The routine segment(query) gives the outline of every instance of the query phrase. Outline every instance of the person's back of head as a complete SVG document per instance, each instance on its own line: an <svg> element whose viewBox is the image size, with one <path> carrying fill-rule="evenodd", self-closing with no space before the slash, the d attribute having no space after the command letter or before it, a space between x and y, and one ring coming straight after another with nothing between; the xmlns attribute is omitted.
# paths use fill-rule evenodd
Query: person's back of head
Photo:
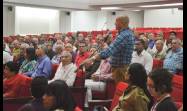
<svg viewBox="0 0 187 111"><path fill-rule="evenodd" d="M73 111L75 109L76 105L71 92L70 91L69 87L68 86L65 81L61 80L56 80L52 82L51 82L47 87L45 94L43 97L44 108L45 106L48 109L52 110L59 109L63 109L65 111ZM55 98L52 101L52 105L50 104L49 106L48 98Z"/></svg>
<svg viewBox="0 0 187 111"><path fill-rule="evenodd" d="M42 97L44 94L47 87L48 83L46 78L42 76L37 76L39 77L35 77L32 81L31 86L31 90L32 96L34 96L36 98L42 98Z"/></svg>

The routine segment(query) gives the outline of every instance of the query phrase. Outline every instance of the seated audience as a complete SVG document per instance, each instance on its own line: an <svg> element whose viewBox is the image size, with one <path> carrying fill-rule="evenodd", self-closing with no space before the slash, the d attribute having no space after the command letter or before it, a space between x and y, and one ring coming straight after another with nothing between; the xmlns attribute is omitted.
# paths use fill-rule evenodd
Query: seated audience
<svg viewBox="0 0 187 111"><path fill-rule="evenodd" d="M6 45L3 41L3 65L10 61L13 61L13 56L11 56L11 54L5 50Z"/></svg>
<svg viewBox="0 0 187 111"><path fill-rule="evenodd" d="M85 103L85 107L88 107L87 102L90 100L92 100L92 91L98 91L102 92L105 91L106 84L105 81L110 79L111 81L112 77L111 66L109 62L109 58L105 60L101 60L101 64L100 64L98 69L97 70L94 74L92 74L90 79L86 79L85 82L85 87L87 87L87 94L85 100L86 98Z"/></svg>
<svg viewBox="0 0 187 111"><path fill-rule="evenodd" d="M31 109L33 110L31 111L48 111L44 108L43 104L43 100L42 98L44 94L48 84L47 81L48 80L44 77L40 76L38 77L37 77L32 80L31 87L31 91L32 95L34 98L30 103L26 104L19 109L19 111L27 111Z"/></svg>
<svg viewBox="0 0 187 111"><path fill-rule="evenodd" d="M96 61L98 60L85 64L85 70L86 78L89 79L90 79L92 74L96 72L99 67L101 61ZM96 49L97 51L96 47L92 47L90 50L90 54L93 54L93 55L93 57L97 52ZM93 53L95 53L94 55Z"/></svg>
<svg viewBox="0 0 187 111"><path fill-rule="evenodd" d="M56 53L52 50L52 48L53 44L51 43L47 43L45 47L47 47L46 55L50 58L50 60L54 57Z"/></svg>
<svg viewBox="0 0 187 111"><path fill-rule="evenodd" d="M167 52L171 49L172 45L172 40L177 38L177 33L173 31L171 31L169 35L169 39L167 40L166 44L168 48L167 47Z"/></svg>
<svg viewBox="0 0 187 111"><path fill-rule="evenodd" d="M68 43L66 44L65 45L65 49L63 50L68 51L72 54L72 62L75 63L75 59L77 54L75 53L77 52L73 51L73 47L72 44Z"/></svg>
<svg viewBox="0 0 187 111"><path fill-rule="evenodd" d="M35 67L37 62L36 61L35 49L33 48L26 48L25 52L24 53L24 57L25 59L20 67L19 72L19 73L23 73L31 71L33 71Z"/></svg>
<svg viewBox="0 0 187 111"><path fill-rule="evenodd" d="M78 50L77 55L75 61L76 66L79 67L82 62L87 59L90 55L90 53L89 53L85 42L83 41L82 41L78 43Z"/></svg>
<svg viewBox="0 0 187 111"><path fill-rule="evenodd" d="M19 55L21 51L20 48L20 44L18 40L14 40L12 43L13 47L13 51L12 52L14 57L18 56Z"/></svg>
<svg viewBox="0 0 187 111"><path fill-rule="evenodd" d="M48 85L45 93L43 97L43 103L44 107L50 111L74 111L76 107L76 104L68 86L65 81L61 80L56 80L54 81Z"/></svg>
<svg viewBox="0 0 187 111"><path fill-rule="evenodd" d="M19 74L18 73L19 69L17 65L18 64L16 64L11 61L10 61L5 64L4 73L5 78L3 80L3 97L9 98L9 97L13 98L18 97L22 97L23 95L23 91L22 93L20 89L24 87L24 85L28 87L29 89L29 84L30 84L32 79L26 76Z"/></svg>
<svg viewBox="0 0 187 111"><path fill-rule="evenodd" d="M139 63L143 65L146 70L147 74L150 72L151 72L153 64L153 59L151 55L145 50L145 41L142 39L140 39L136 41L135 46L135 50L132 55L132 58L131 63Z"/></svg>
<svg viewBox="0 0 187 111"><path fill-rule="evenodd" d="M155 104L152 107L150 111L177 111L177 108L171 98L170 94L172 90L172 74L170 73L165 69L158 69L154 71L149 74L148 77L147 85L149 90L152 95L156 100Z"/></svg>
<svg viewBox="0 0 187 111"><path fill-rule="evenodd" d="M77 69L76 65L72 63L72 57L71 53L67 51L63 51L62 55L61 56L61 62L57 70L53 79L48 82L52 82L52 81L60 79L60 80L64 80L68 86L73 86L76 76L75 70Z"/></svg>
<svg viewBox="0 0 187 111"><path fill-rule="evenodd" d="M37 62L36 66L33 71L31 71L24 73L26 75L33 78L39 76L43 76L47 78L49 78L52 72L52 65L50 60L48 56L46 55L47 49L45 45L39 45L37 49L36 50L36 54L38 58L37 57Z"/></svg>
<svg viewBox="0 0 187 111"><path fill-rule="evenodd" d="M177 39L173 39L172 42L172 48L167 54L164 60L164 62L163 67L167 69L172 73L175 74L179 72L183 71L183 48L181 46L181 40L176 38Z"/></svg>
<svg viewBox="0 0 187 111"><path fill-rule="evenodd" d="M146 71L143 65L142 65L138 63L134 63L130 65L128 70L126 74L125 75L125 81L128 82L129 86L127 88L124 92L122 96L119 98L119 102L118 105L111 111L150 111L150 109L153 103L153 99L147 88L147 84L146 86L147 80L147 76Z"/></svg>
<svg viewBox="0 0 187 111"><path fill-rule="evenodd" d="M52 64L58 64L62 61L60 59L62 51L63 51L63 46L61 45L57 45L55 48L56 55L53 56L52 61L51 59Z"/></svg>
<svg viewBox="0 0 187 111"><path fill-rule="evenodd" d="M157 40L155 46L156 44L156 51L152 53L152 57L155 59L161 60L165 60L164 59L166 55L166 51L163 49L164 43L162 40Z"/></svg>

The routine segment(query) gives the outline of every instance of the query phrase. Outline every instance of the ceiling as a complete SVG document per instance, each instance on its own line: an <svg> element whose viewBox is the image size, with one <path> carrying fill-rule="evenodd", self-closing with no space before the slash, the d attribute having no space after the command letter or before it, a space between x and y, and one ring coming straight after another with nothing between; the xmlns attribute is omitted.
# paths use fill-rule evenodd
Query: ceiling
<svg viewBox="0 0 187 111"><path fill-rule="evenodd" d="M101 10L101 7L118 7L122 8L119 10L142 10L149 9L174 8L178 8L183 9L183 5L177 6L169 6L150 8L143 8L138 6L143 5L157 5L161 4L178 3L183 3L183 0L3 0L3 5L11 5L28 6L41 7L48 8L52 8L64 10Z"/></svg>

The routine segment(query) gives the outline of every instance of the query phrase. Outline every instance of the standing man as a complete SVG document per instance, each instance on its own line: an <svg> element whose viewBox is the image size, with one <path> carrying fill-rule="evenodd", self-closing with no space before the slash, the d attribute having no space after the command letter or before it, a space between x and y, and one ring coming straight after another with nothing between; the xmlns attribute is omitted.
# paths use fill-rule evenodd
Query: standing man
<svg viewBox="0 0 187 111"><path fill-rule="evenodd" d="M112 74L113 78L116 82L117 83L120 81L124 81L124 76L127 70L127 68L131 62L133 50L134 48L134 44L135 38L133 33L129 28L129 17L127 16L123 16L116 18L115 24L116 28L119 32L119 34L116 39L115 39L113 43L111 43L109 47L106 49L97 54L89 59L86 60L82 63L86 63L90 61L96 60L105 59L111 56L110 65L111 63L112 70ZM120 72L122 73L119 73Z"/></svg>

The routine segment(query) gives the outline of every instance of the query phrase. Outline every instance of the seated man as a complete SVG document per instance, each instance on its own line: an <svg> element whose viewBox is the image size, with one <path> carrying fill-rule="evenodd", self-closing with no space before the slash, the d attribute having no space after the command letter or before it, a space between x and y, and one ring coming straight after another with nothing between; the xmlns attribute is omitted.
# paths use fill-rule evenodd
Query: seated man
<svg viewBox="0 0 187 111"><path fill-rule="evenodd" d="M89 57L90 53L88 51L85 41L82 41L78 43L78 51L75 61L76 66L79 67L81 63Z"/></svg>
<svg viewBox="0 0 187 111"><path fill-rule="evenodd" d="M76 76L75 70L77 69L76 64L75 66L72 62L72 57L71 53L67 51L63 51L62 55L61 56L61 62L57 70L53 79L48 82L52 82L52 81L60 79L65 81L66 82L68 86L73 86Z"/></svg>
<svg viewBox="0 0 187 111"><path fill-rule="evenodd" d="M135 46L135 50L132 55L132 58L131 63L139 63L143 65L146 70L147 74L150 74L148 73L152 71L153 61L153 59L151 55L145 50L145 41L142 39L140 39L136 41Z"/></svg>
<svg viewBox="0 0 187 111"><path fill-rule="evenodd" d="M47 78L49 78L52 72L52 64L49 58L46 54L47 50L46 46L42 45L39 45L37 49L36 50L36 54L38 58L37 57L37 62L36 66L33 71L31 71L24 73L26 75L33 78L39 76L43 76Z"/></svg>
<svg viewBox="0 0 187 111"><path fill-rule="evenodd" d="M166 56L164 60L164 62L163 67L167 69L172 73L175 74L183 70L183 48L181 46L181 40L177 38L176 38L172 40L172 50L169 51Z"/></svg>
<svg viewBox="0 0 187 111"><path fill-rule="evenodd" d="M22 94L25 93L20 90L20 89L24 88L22 87L29 88L30 84L32 80L32 79L26 76L19 74L18 73L19 69L17 65L11 61L7 62L5 65L4 74L5 78L3 80L3 97L10 97L14 98L17 97L21 97L25 95L26 94ZM27 90L29 90L28 88Z"/></svg>
<svg viewBox="0 0 187 111"><path fill-rule="evenodd" d="M94 90L95 91L101 91L101 92L105 91L105 89L106 83L104 81L108 79L112 79L111 64L110 66L109 59L105 59L107 60L101 60L101 63L99 67L95 73L91 76L91 79L86 79L85 81L85 85L87 88L87 94L85 99L86 99L85 103L85 107L87 107L87 102L92 99L92 93L90 93Z"/></svg>
<svg viewBox="0 0 187 111"><path fill-rule="evenodd" d="M154 51L152 55L154 59L164 60L162 59L164 59L166 55L166 51L163 49L164 43L162 40L157 40L156 43L156 49L155 53Z"/></svg>

